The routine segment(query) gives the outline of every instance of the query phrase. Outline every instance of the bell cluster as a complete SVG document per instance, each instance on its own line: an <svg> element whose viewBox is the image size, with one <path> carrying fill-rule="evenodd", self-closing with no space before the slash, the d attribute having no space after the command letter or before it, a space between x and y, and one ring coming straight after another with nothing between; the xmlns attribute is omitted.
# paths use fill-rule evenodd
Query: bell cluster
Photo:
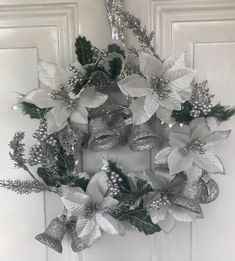
<svg viewBox="0 0 235 261"><path fill-rule="evenodd" d="M168 199L167 195L163 194L165 195L163 195L158 199L152 201L150 205L150 208L154 209L158 209L163 206L166 205L172 204L171 203L169 199Z"/></svg>
<svg viewBox="0 0 235 261"><path fill-rule="evenodd" d="M195 118L198 117L205 116L209 113L210 113L213 106L211 100L214 96L215 95L210 95L209 90L209 88L207 88L207 81L203 81L205 82L195 84L194 87L192 94L191 101L192 105L192 109L190 113L191 116Z"/></svg>
<svg viewBox="0 0 235 261"><path fill-rule="evenodd" d="M48 135L47 132L47 125L46 120L42 120L40 123L39 128L33 133L33 137L37 139L40 142L45 142L50 145L54 147L58 145L57 139L52 135Z"/></svg>
<svg viewBox="0 0 235 261"><path fill-rule="evenodd" d="M108 187L109 195L112 197L116 197L120 194L121 190L120 189L120 181L121 183L123 179L122 179L118 173L112 172L111 173L110 180L108 182Z"/></svg>

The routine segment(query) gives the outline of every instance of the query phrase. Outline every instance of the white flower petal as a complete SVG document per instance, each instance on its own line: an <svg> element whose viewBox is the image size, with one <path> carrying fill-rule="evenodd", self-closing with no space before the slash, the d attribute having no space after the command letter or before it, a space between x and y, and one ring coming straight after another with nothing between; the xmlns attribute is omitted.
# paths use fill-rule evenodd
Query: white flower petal
<svg viewBox="0 0 235 261"><path fill-rule="evenodd" d="M174 149L170 154L168 157L168 164L170 172L170 174L176 174L182 171L184 171L188 169L192 166L193 162L192 157L190 152L186 153L181 149Z"/></svg>
<svg viewBox="0 0 235 261"><path fill-rule="evenodd" d="M61 102L58 101L56 105L49 111L45 117L47 120L52 119L55 121L56 125L60 126L64 124L64 122L66 122L69 117L71 113L68 111L63 102L59 101Z"/></svg>
<svg viewBox="0 0 235 261"><path fill-rule="evenodd" d="M43 61L42 60L39 64L38 68L39 74L39 79L42 83L51 88L54 89L58 88L59 85L66 85L67 79L67 78L69 75L64 69L59 66L55 65L55 64Z"/></svg>
<svg viewBox="0 0 235 261"><path fill-rule="evenodd" d="M80 94L80 98L79 96L78 101L79 105L84 107L91 108L96 108L100 106L107 100L108 96L105 94L100 93L95 90L95 87L86 87Z"/></svg>
<svg viewBox="0 0 235 261"><path fill-rule="evenodd" d="M145 99L145 97L141 97L131 101L133 102L130 105L130 110L132 111L133 117L133 122L135 125L139 125L144 123L148 121L150 118L147 114L144 109Z"/></svg>
<svg viewBox="0 0 235 261"><path fill-rule="evenodd" d="M186 145L190 143L190 137L187 135L183 133L175 132L170 132L169 137L169 144L174 148L182 148L186 147Z"/></svg>
<svg viewBox="0 0 235 261"><path fill-rule="evenodd" d="M172 215L167 212L165 219L159 222L158 224L159 226L162 230L163 231L166 233L167 233L171 232L174 228L176 224L176 220L175 219Z"/></svg>
<svg viewBox="0 0 235 261"><path fill-rule="evenodd" d="M153 77L156 77L162 74L164 67L163 69L163 64L160 60L153 56L145 52L141 52L139 56L140 65L140 69L143 74L149 80L147 81L151 81Z"/></svg>
<svg viewBox="0 0 235 261"><path fill-rule="evenodd" d="M211 173L225 174L225 170L223 165L220 159L215 155L209 152L207 152L203 154L196 153L192 153L194 163L199 167Z"/></svg>
<svg viewBox="0 0 235 261"><path fill-rule="evenodd" d="M153 92L150 93L146 96L145 101L144 108L145 112L150 119L152 116L157 110L159 106L159 101L155 93Z"/></svg>
<svg viewBox="0 0 235 261"><path fill-rule="evenodd" d="M150 84L143 78L138 75L131 75L118 82L118 85L123 94L130 97L140 97L145 96L151 91L150 86Z"/></svg>
<svg viewBox="0 0 235 261"><path fill-rule="evenodd" d="M224 131L216 131L211 133L205 137L205 140L207 144L206 143L206 147L210 147L222 142L224 142L229 136L231 132L231 130L228 130Z"/></svg>
<svg viewBox="0 0 235 261"><path fill-rule="evenodd" d="M181 109L181 105L182 101L179 95L174 91L172 91L172 92L168 94L168 98L160 100L159 98L159 103L161 106L166 108L170 110L179 110Z"/></svg>
<svg viewBox="0 0 235 261"><path fill-rule="evenodd" d="M192 222L193 220L191 216L189 215L187 210L183 208L182 208L172 205L173 206L169 207L169 210L168 210L171 215L177 220L181 222Z"/></svg>
<svg viewBox="0 0 235 261"><path fill-rule="evenodd" d="M72 122L83 124L87 124L88 122L88 112L86 108L82 106L78 105L77 105L76 109L71 113L70 118Z"/></svg>
<svg viewBox="0 0 235 261"><path fill-rule="evenodd" d="M118 205L119 201L110 196L107 196L107 198L106 196L100 204L99 207L101 209L109 208L110 209L114 208Z"/></svg>
<svg viewBox="0 0 235 261"><path fill-rule="evenodd" d="M186 172L187 180L190 182L195 182L199 180L201 178L202 174L202 168L201 170L198 166L197 167L194 163L193 166L187 170L184 172Z"/></svg>
<svg viewBox="0 0 235 261"><path fill-rule="evenodd" d="M201 121L194 129L191 135L191 140L201 137L199 138L203 138L209 135L210 131L210 130L205 120L203 121Z"/></svg>
<svg viewBox="0 0 235 261"><path fill-rule="evenodd" d="M124 227L120 224L120 222L109 215L107 214L97 213L96 216L96 221L98 225L99 225L102 230L109 234L115 235L119 234L120 235L125 235L125 231Z"/></svg>
<svg viewBox="0 0 235 261"><path fill-rule="evenodd" d="M194 74L194 72L191 68L176 66L174 66L168 70L164 73L164 79L166 79L170 82L174 81L180 78L184 77L189 74ZM192 76L193 78L193 75Z"/></svg>
<svg viewBox="0 0 235 261"><path fill-rule="evenodd" d="M167 164L167 159L169 155L173 150L173 148L169 147L167 147L163 149L157 153L154 160L154 164L160 165L164 165Z"/></svg>
<svg viewBox="0 0 235 261"><path fill-rule="evenodd" d="M91 178L91 179L87 187L86 193L90 196L95 203L100 204L101 204L104 199L104 196L108 189L108 183L109 179L105 171L101 171L97 173Z"/></svg>
<svg viewBox="0 0 235 261"><path fill-rule="evenodd" d="M171 116L172 114L172 110L166 108L161 106L159 106L156 112L156 117L162 121L162 122L174 124L174 120Z"/></svg>
<svg viewBox="0 0 235 261"><path fill-rule="evenodd" d="M79 187L71 187L64 185L61 186L62 190L62 194L64 198L65 197L70 194L73 194L78 192L79 193L84 193L84 191Z"/></svg>
<svg viewBox="0 0 235 261"><path fill-rule="evenodd" d="M187 66L185 64L185 53L181 53L177 54L173 54L172 56L167 57L164 61L164 71L166 71L173 67L174 66L178 66L183 67Z"/></svg>
<svg viewBox="0 0 235 261"><path fill-rule="evenodd" d="M56 103L56 101L50 97L51 89L49 88L39 88L34 90L33 90L28 93L23 97L21 101L24 102L33 104L40 108L49 108L53 107Z"/></svg>
<svg viewBox="0 0 235 261"><path fill-rule="evenodd" d="M167 206L162 206L161 208L156 210L157 209L154 209L150 208L149 210L149 214L153 223L156 224L160 221L165 219L168 208Z"/></svg>

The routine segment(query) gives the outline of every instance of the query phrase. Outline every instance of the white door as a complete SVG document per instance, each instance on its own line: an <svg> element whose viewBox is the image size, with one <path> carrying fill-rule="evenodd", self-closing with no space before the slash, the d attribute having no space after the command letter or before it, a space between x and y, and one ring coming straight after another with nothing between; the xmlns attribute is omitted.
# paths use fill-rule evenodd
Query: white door
<svg viewBox="0 0 235 261"><path fill-rule="evenodd" d="M221 187L220 198L214 203L204 207L205 220L197 221L192 227L188 224L179 224L171 234L165 235L161 233L148 237L129 228L124 238L109 236L105 236L101 239L90 249L79 255L72 253L68 244L64 241L64 251L62 255L46 248L33 239L36 234L42 232L53 217L61 212L61 206L58 199L51 195L41 195L19 196L9 191L0 190L0 203L1 207L0 224L0 260L9 261L111 261L128 261L132 260L139 261L233 261L235 257L235 250L233 246L235 239L235 210L233 206L235 176L233 174L233 156L235 152L235 130L228 142L218 149L227 171L227 176L214 177ZM66 66L73 61L73 45L75 37L80 33L90 39L94 45L100 48L104 48L111 39L103 0L0 0L0 100L1 140L0 157L1 178L27 178L26 174L14 169L8 157L8 143L16 130L26 130L29 135L36 124L26 118L20 117L19 113L12 111L11 106L15 101L15 91L24 92L36 87L38 83L36 69L36 65L39 59L48 60ZM208 79L211 90L223 104L235 104L235 92L233 88L235 80L235 6L234 1L190 0L159 1L155 0L126 0L125 5L127 9L141 18L148 28L156 32L155 42L158 52L163 58L175 52L186 51L190 65L199 71L199 80ZM129 151L123 147L105 154L118 161L125 169L140 170L151 167L151 156L147 153L138 153L130 155ZM100 167L103 154L99 153L83 152L83 169L92 172ZM235 129L235 121L233 118L225 127ZM128 33L128 42L134 42L132 38ZM28 134L25 142L30 142L31 138Z"/></svg>

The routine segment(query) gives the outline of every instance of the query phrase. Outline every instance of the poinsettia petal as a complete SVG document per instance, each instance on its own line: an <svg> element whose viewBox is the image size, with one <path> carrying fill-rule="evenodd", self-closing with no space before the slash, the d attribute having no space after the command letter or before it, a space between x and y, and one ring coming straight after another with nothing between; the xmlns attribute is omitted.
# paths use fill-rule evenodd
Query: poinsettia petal
<svg viewBox="0 0 235 261"><path fill-rule="evenodd" d="M175 132L170 132L169 137L169 144L174 148L182 148L186 147L186 145L190 143L190 137L187 135L183 133Z"/></svg>
<svg viewBox="0 0 235 261"><path fill-rule="evenodd" d="M131 101L133 102L130 105L130 109L133 115L133 122L135 125L139 125L144 123L148 121L150 118L147 114L144 109L145 99L145 97L141 97Z"/></svg>
<svg viewBox="0 0 235 261"><path fill-rule="evenodd" d="M191 140L201 137L199 138L203 138L209 135L210 131L209 126L207 124L205 120L203 121L201 121L194 129L191 135Z"/></svg>
<svg viewBox="0 0 235 261"><path fill-rule="evenodd" d="M108 96L105 94L100 93L95 90L95 87L86 87L88 88L84 88L84 89L80 94L80 98L79 96L78 101L79 105L84 107L91 108L96 108L100 106L107 100Z"/></svg>
<svg viewBox="0 0 235 261"><path fill-rule="evenodd" d="M201 178L202 174L202 169L197 166L198 165L193 164L193 166L187 170L184 172L186 172L187 180L191 182L193 182L197 181Z"/></svg>
<svg viewBox="0 0 235 261"><path fill-rule="evenodd" d="M185 53L177 53L179 54L174 54L168 57L164 60L164 71L166 71L173 67L174 66L178 66L183 67L187 66L185 64Z"/></svg>
<svg viewBox="0 0 235 261"><path fill-rule="evenodd" d="M172 110L165 108L161 106L159 106L156 112L156 117L162 121L162 122L174 124L174 119L170 116L172 116Z"/></svg>
<svg viewBox="0 0 235 261"><path fill-rule="evenodd" d="M68 111L63 102L59 101L61 102L58 101L56 105L47 113L46 118L48 122L48 118L50 118L50 115L51 113L53 118L54 116L55 123L59 126L63 125L67 120L69 117L71 113Z"/></svg>
<svg viewBox="0 0 235 261"><path fill-rule="evenodd" d="M191 216L189 215L187 210L183 208L178 207L173 205L171 205L168 210L171 215L177 220L181 222L192 222L193 220Z"/></svg>
<svg viewBox="0 0 235 261"><path fill-rule="evenodd" d="M52 90L49 88L39 88L34 90L33 90L28 93L22 98L22 102L33 104L40 108L50 108L56 105L56 101L50 97L50 94Z"/></svg>
<svg viewBox="0 0 235 261"><path fill-rule="evenodd" d="M47 62L45 61L41 61L38 66L39 78L40 81L47 86L53 89L59 88L57 87L60 85L66 85L67 79L67 78L69 75L62 67L55 65L57 64Z"/></svg>
<svg viewBox="0 0 235 261"><path fill-rule="evenodd" d="M166 79L170 82L174 81L180 78L184 77L189 74L193 74L194 72L191 68L176 66L174 66L168 70L164 73L164 79Z"/></svg>
<svg viewBox="0 0 235 261"><path fill-rule="evenodd" d="M78 104L75 110L71 113L70 118L72 122L83 124L87 124L88 122L88 112L86 108L82 106L81 106Z"/></svg>
<svg viewBox="0 0 235 261"><path fill-rule="evenodd" d="M206 145L206 147L210 147L222 142L224 142L229 136L231 132L231 130L228 130L224 131L216 131L211 133L205 137Z"/></svg>
<svg viewBox="0 0 235 261"><path fill-rule="evenodd" d="M125 235L125 230L124 228L119 221L115 219L109 215L107 214L97 213L96 216L96 221L98 225L99 225L102 230L109 234L115 235L119 234L120 235Z"/></svg>
<svg viewBox="0 0 235 261"><path fill-rule="evenodd" d="M182 102L180 96L176 93L178 92L173 91L172 92L168 94L168 98L159 100L159 103L161 106L171 110L180 110L181 108L181 104Z"/></svg>
<svg viewBox="0 0 235 261"><path fill-rule="evenodd" d="M220 159L215 155L209 152L207 152L203 154L196 153L192 153L194 163L199 167L211 173L214 173L225 174L225 170L223 165Z"/></svg>
<svg viewBox="0 0 235 261"><path fill-rule="evenodd" d="M70 194L73 194L78 192L79 193L84 193L84 191L79 187L70 187L66 185L63 185L61 186L62 192L63 197L65 197Z"/></svg>
<svg viewBox="0 0 235 261"><path fill-rule="evenodd" d="M104 196L108 189L108 183L109 179L105 171L100 171L93 176L89 182L86 192L92 199L92 200L98 204L101 204L104 199Z"/></svg>
<svg viewBox="0 0 235 261"><path fill-rule="evenodd" d="M184 171L191 167L193 163L193 160L190 152L187 153L185 152L181 149L175 149L169 154L168 159L168 164L170 172L170 174L176 174L182 171Z"/></svg>
<svg viewBox="0 0 235 261"><path fill-rule="evenodd" d="M150 90L150 84L143 78L138 75L131 75L118 82L118 85L123 94L130 97L139 97L146 96Z"/></svg>
<svg viewBox="0 0 235 261"><path fill-rule="evenodd" d="M165 219L166 214L168 209L168 206L163 206L158 209L156 209L150 208L149 210L149 214L153 223L156 224L160 221Z"/></svg>
<svg viewBox="0 0 235 261"><path fill-rule="evenodd" d="M114 208L118 205L119 201L110 196L107 196L107 198L106 196L100 204L99 207L101 209L109 208L110 209Z"/></svg>
<svg viewBox="0 0 235 261"><path fill-rule="evenodd" d="M149 118L153 117L152 116L157 110L159 106L159 101L155 93L153 92L152 92L148 94L145 99L144 109Z"/></svg>
<svg viewBox="0 0 235 261"><path fill-rule="evenodd" d="M159 151L156 155L154 160L154 164L160 165L164 165L167 164L167 159L169 155L173 150L173 148L169 147L167 147Z"/></svg>
<svg viewBox="0 0 235 261"><path fill-rule="evenodd" d="M146 76L147 80L150 81L151 81L153 77L156 77L162 74L164 67L163 69L163 64L160 60L153 56L145 52L141 52L139 55L140 67L140 69L144 76Z"/></svg>
<svg viewBox="0 0 235 261"><path fill-rule="evenodd" d="M174 228L176 224L176 221L174 217L168 212L167 213L165 219L160 221L159 222L158 224L159 226L162 230L163 231L166 233L167 233L171 232Z"/></svg>

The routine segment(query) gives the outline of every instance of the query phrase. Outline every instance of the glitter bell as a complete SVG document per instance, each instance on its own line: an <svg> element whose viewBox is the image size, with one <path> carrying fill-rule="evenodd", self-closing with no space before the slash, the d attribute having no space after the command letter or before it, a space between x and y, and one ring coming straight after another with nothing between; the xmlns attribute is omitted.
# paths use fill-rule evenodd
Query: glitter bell
<svg viewBox="0 0 235 261"><path fill-rule="evenodd" d="M154 132L148 122L140 125L133 125L130 131L129 140L128 139L129 147L132 151L145 151L149 150L158 145L159 145L160 141L160 137L155 133Z"/></svg>
<svg viewBox="0 0 235 261"><path fill-rule="evenodd" d="M113 130L110 129L106 120L104 117L97 117L92 119L91 119L89 123L89 128L90 138L88 142L88 146L90 150L95 151L101 151L106 150L111 148L119 143L119 137L117 133Z"/></svg>
<svg viewBox="0 0 235 261"><path fill-rule="evenodd" d="M219 187L217 183L206 173L204 173L201 178L200 181L202 189L200 196L199 201L201 204L207 204L217 199L217 198L219 194Z"/></svg>
<svg viewBox="0 0 235 261"><path fill-rule="evenodd" d="M49 247L60 253L62 253L62 245L61 243L66 232L66 221L61 218L54 218L46 229L45 232L38 235L34 238L37 240L48 247Z"/></svg>

